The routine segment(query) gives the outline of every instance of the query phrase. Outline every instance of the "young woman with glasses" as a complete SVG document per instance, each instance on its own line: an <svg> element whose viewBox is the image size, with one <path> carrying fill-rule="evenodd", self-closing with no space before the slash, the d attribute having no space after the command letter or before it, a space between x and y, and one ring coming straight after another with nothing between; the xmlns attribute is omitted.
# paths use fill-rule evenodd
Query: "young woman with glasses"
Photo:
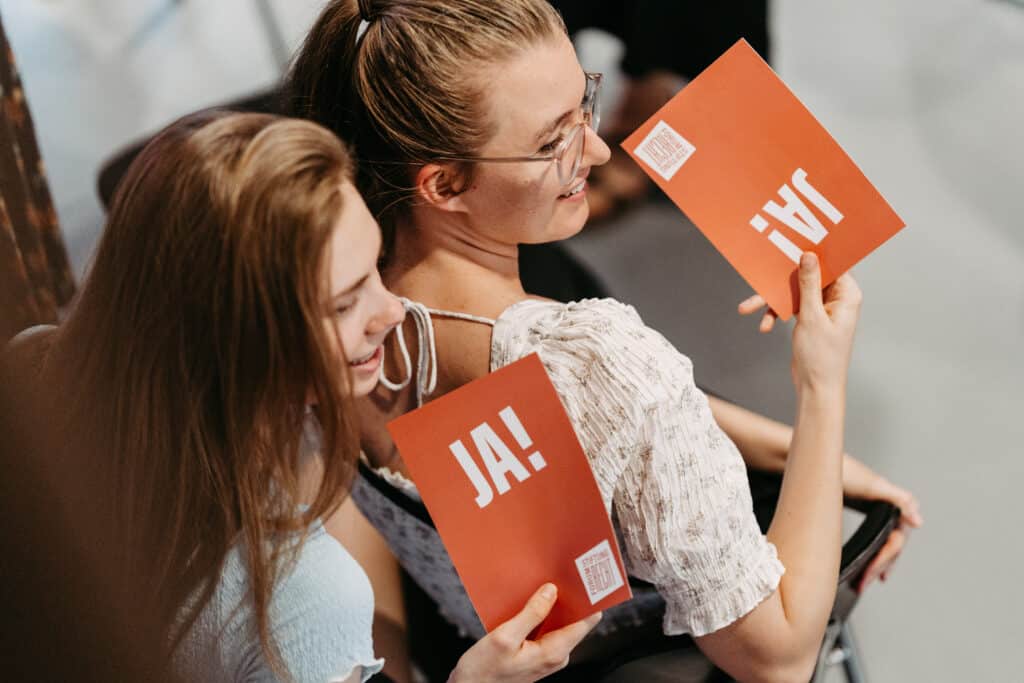
<svg viewBox="0 0 1024 683"><path fill-rule="evenodd" d="M837 585L842 494L865 483L844 478L842 444L845 378L861 294L848 274L821 293L818 266L810 256L801 264L802 308L794 333L793 375L799 407L794 430L708 398L694 386L691 362L641 321L632 308L610 299L558 303L527 296L519 280L518 246L562 240L580 232L588 216L586 174L609 157L609 149L596 133L598 75L583 72L559 17L544 0L334 0L324 9L295 62L287 88L293 112L349 135L360 160L358 183L386 235L382 275L389 289L404 297L412 322L387 342L383 383L360 404L367 464L353 491L356 501L406 569L464 635L483 637L482 628L383 426L388 420L528 354L539 353L583 444L602 494L620 529L630 574L655 586L627 604L607 611L601 626L580 646L579 660L608 658L613 640L634 626L663 620L664 634L691 634L713 662L740 680L806 680L813 666ZM786 470L775 519L765 536L754 519L743 459L732 437L755 463ZM761 303L753 298L742 310L756 312Z"/></svg>

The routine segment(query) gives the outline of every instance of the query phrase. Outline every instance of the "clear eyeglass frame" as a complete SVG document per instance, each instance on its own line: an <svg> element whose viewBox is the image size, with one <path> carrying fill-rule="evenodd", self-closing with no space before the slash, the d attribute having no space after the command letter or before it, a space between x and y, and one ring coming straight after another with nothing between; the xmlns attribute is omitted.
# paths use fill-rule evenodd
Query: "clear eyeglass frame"
<svg viewBox="0 0 1024 683"><path fill-rule="evenodd" d="M578 172L585 152L586 128L590 127L596 134L600 121L599 96L602 74L595 72L585 72L586 82L585 90L581 106L582 120L574 126L566 136L551 153L522 156L494 157L468 156L441 156L433 158L440 161L485 162L492 163L548 162L554 161L560 182L563 187L572 183Z"/></svg>

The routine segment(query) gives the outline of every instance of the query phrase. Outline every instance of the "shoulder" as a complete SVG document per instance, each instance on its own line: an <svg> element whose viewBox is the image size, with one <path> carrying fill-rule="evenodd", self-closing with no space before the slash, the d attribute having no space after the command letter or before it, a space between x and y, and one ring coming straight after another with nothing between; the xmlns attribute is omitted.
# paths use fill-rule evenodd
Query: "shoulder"
<svg viewBox="0 0 1024 683"><path fill-rule="evenodd" d="M38 325L28 328L19 333L9 340L3 348L3 354L4 362L10 364L12 368L17 368L36 374L40 371L51 346L57 329L55 325Z"/></svg>
<svg viewBox="0 0 1024 683"><path fill-rule="evenodd" d="M39 325L29 328L16 335L4 345L0 345L0 379L6 386L10 386L15 394L27 396L48 385L41 380L56 334L56 327L52 325ZM48 399L44 399L44 405L48 404Z"/></svg>
<svg viewBox="0 0 1024 683"><path fill-rule="evenodd" d="M12 337L7 345L8 350L14 350L18 348L27 346L44 340L50 338L57 329L55 325L49 324L41 324L29 327L20 332Z"/></svg>
<svg viewBox="0 0 1024 683"><path fill-rule="evenodd" d="M639 374L643 380L655 383L678 372L691 374L692 363L658 332L644 324L634 307L610 298L603 298L567 303L527 300L510 307L497 321L493 333L491 367L496 369L532 353L538 353L550 374L557 375L566 372L577 374L584 369L590 374L596 370L612 378L634 382Z"/></svg>
<svg viewBox="0 0 1024 683"><path fill-rule="evenodd" d="M562 329L607 328L610 323L621 322L642 325L642 320L633 307L611 298L592 298L565 303L555 301L538 299L525 299L507 308L496 321L494 330L520 330L525 328Z"/></svg>

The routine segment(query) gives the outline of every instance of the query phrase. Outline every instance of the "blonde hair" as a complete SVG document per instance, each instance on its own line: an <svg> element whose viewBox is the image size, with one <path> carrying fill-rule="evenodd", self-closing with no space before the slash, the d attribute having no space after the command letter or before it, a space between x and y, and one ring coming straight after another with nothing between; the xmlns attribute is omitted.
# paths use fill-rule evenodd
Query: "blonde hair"
<svg viewBox="0 0 1024 683"><path fill-rule="evenodd" d="M350 142L360 159L359 187L384 230L386 244L412 195L411 178L416 166L437 157L472 155L493 135L494 125L484 111L482 67L496 65L535 44L566 33L563 21L546 0L333 0L321 13L295 60L285 86L289 113L316 121ZM456 194L472 180L472 164L461 163L458 174L445 189ZM362 36L357 35L362 22L367 22Z"/></svg>

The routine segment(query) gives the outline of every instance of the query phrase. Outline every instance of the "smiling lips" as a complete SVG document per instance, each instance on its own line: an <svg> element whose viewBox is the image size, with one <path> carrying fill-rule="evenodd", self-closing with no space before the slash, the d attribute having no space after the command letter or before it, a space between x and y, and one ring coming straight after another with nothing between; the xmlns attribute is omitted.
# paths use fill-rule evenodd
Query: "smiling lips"
<svg viewBox="0 0 1024 683"><path fill-rule="evenodd" d="M379 362L382 355L383 346L378 346L372 353L360 358L350 361L349 365L359 370L374 370Z"/></svg>
<svg viewBox="0 0 1024 683"><path fill-rule="evenodd" d="M559 196L562 199L569 199L574 198L579 195L583 192L586 186L586 178L582 179L567 192Z"/></svg>

